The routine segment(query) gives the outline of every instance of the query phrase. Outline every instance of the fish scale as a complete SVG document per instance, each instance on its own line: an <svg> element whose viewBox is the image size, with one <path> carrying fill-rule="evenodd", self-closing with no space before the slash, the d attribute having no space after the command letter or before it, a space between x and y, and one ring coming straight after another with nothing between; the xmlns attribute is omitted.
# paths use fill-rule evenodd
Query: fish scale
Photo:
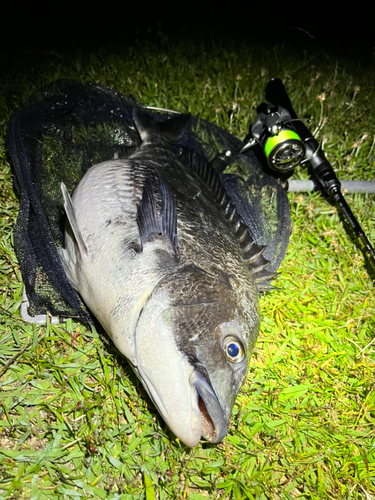
<svg viewBox="0 0 375 500"><path fill-rule="evenodd" d="M236 395L246 376L249 359L259 331L258 290L234 230L223 209L215 199L220 193L216 186L211 193L204 181L188 164L178 158L173 147L186 126L187 117L183 115L156 125L148 115L138 110L134 119L142 140L140 148L126 158L102 163L90 168L76 188L71 200L66 188L62 186L68 220L65 235L65 246L59 253L68 277L87 305L100 321L118 349L129 361L164 419L174 433L188 446L195 446L202 436L212 442L218 442L225 436ZM213 186L215 177L214 171L210 177ZM237 215L233 207L232 219Z"/></svg>

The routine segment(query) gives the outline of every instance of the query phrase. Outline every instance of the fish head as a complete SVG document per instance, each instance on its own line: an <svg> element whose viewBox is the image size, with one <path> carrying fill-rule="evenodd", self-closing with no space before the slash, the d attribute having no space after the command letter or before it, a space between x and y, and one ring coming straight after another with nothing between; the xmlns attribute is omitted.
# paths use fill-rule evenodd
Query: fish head
<svg viewBox="0 0 375 500"><path fill-rule="evenodd" d="M195 446L202 437L212 443L219 443L227 433L228 423L237 394L246 377L249 360L259 329L259 317L257 301L249 305L253 310L253 320L244 314L236 302L232 287L228 283L193 266L189 266L158 283L140 315L136 329L136 365L134 369L166 423L175 435L189 447Z"/></svg>

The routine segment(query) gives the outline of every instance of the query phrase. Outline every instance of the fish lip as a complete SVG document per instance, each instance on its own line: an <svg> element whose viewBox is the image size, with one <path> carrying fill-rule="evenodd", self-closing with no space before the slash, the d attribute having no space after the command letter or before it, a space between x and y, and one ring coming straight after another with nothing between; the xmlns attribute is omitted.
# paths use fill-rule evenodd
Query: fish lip
<svg viewBox="0 0 375 500"><path fill-rule="evenodd" d="M158 397L158 393L154 391L154 387L149 378L143 371L138 369L135 365L131 364L132 367L154 405L159 414L167 424L169 428L175 435L178 438L187 446L191 448L197 445L200 440L202 433L202 425L200 417L201 414L198 405L198 401L194 402L194 397L193 393L191 401L193 410L195 409L195 417L188 423L196 422L189 430L189 426L183 427L184 431L181 434L181 429L176 428L176 424L180 425L181 421L173 419L169 413L167 408L163 402L163 400Z"/></svg>
<svg viewBox="0 0 375 500"><path fill-rule="evenodd" d="M212 443L220 443L227 434L228 426L228 419L226 417L209 379L207 375L201 373L206 371L203 366L199 366L199 368L194 370L190 377L190 383L197 390L198 403L202 418L202 437ZM213 425L213 431L209 429L210 425ZM208 413L209 419L207 417L206 412Z"/></svg>

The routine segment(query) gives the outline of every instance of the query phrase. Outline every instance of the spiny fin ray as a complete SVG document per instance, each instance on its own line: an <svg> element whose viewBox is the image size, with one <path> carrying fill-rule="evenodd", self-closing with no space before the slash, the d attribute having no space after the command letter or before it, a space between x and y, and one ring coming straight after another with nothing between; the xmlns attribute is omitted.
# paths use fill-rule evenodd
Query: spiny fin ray
<svg viewBox="0 0 375 500"><path fill-rule="evenodd" d="M232 225L234 233L237 238L245 259L249 268L253 272L256 284L259 291L272 290L274 287L268 282L277 274L264 271L270 263L262 254L266 247L255 244L248 227L243 221L236 209L225 189L222 187L219 175L215 169L198 154L186 146L182 151L182 159L205 183L210 190L211 194L215 200L222 208L226 218Z"/></svg>

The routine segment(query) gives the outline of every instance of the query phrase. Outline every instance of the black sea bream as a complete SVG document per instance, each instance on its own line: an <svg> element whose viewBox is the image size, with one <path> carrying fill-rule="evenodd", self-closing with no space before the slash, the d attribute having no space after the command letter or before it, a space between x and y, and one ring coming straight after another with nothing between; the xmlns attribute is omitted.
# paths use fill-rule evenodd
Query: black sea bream
<svg viewBox="0 0 375 500"><path fill-rule="evenodd" d="M184 162L180 161L173 148L189 117L182 115L157 125L144 113L138 110L133 116L142 142L139 149L125 159L109 161L93 166L80 181L71 199L63 183L64 205L68 220L65 233L65 248L59 251L67 276L84 301L103 326L120 352L127 358L165 421L176 436L189 447L195 446L202 437L213 443L221 442L227 432L228 422L236 396L246 376L250 356L259 331L258 291L253 274L232 224L228 221L223 209L202 179Z"/></svg>

